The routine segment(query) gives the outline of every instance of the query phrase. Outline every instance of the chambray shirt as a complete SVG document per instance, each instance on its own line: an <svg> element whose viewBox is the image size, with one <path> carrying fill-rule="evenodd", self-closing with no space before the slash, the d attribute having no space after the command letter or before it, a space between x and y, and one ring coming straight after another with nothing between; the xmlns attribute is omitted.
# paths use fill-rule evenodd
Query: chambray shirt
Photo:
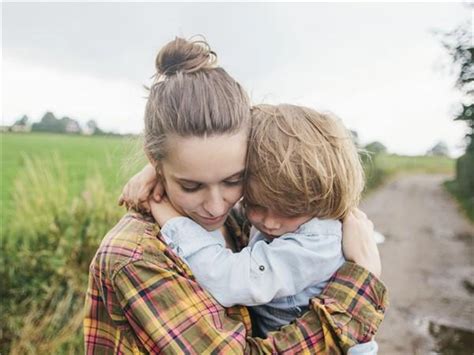
<svg viewBox="0 0 474 355"><path fill-rule="evenodd" d="M213 295L219 303L226 307L238 304L253 306L253 312L257 315L256 320L257 334L263 337L268 332L287 324L308 310L309 299L320 294L330 278L344 263L341 244L342 236L341 222L334 220L321 220L314 218L299 227L295 232L285 234L271 241L266 238L265 234L253 229L249 246L236 253L226 248L224 238L219 231L209 232L187 217L176 217L167 222L162 229L162 234L169 247L189 265L199 283Z"/></svg>

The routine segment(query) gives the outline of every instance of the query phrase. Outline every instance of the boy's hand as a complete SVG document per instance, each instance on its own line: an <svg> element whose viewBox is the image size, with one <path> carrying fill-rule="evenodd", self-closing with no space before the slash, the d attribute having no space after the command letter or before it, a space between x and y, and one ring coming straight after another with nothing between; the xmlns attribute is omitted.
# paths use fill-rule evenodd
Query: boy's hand
<svg viewBox="0 0 474 355"><path fill-rule="evenodd" d="M350 213L349 213L343 221L343 239L342 243L343 247L343 252L347 260L353 261L374 274L375 276L380 277L381 273L381 262L379 253L374 236L374 225L367 217L365 213L358 209L356 209Z"/></svg>
<svg viewBox="0 0 474 355"><path fill-rule="evenodd" d="M124 205L128 209L133 208L137 210L145 210L146 212L150 212L150 206L148 200L153 189L153 196L155 200L159 201L164 193L164 188L162 183L157 178L155 169L151 164L147 164L142 170L131 178L124 187L118 202L120 206Z"/></svg>
<svg viewBox="0 0 474 355"><path fill-rule="evenodd" d="M182 216L173 206L170 202L166 196L162 196L160 201L158 202L151 196L148 202L151 208L151 212L154 218L159 225L163 227L166 222L173 218Z"/></svg>

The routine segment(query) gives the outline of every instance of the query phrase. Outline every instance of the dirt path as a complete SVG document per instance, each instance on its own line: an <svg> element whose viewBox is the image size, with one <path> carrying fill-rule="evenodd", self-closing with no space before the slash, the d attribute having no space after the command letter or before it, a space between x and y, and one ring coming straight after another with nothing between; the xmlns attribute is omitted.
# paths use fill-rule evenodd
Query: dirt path
<svg viewBox="0 0 474 355"><path fill-rule="evenodd" d="M389 289L390 293L391 306L377 338L380 348L380 354L430 354L435 348L442 353L473 354L474 322L474 305L472 292L474 287L474 227L460 214L454 201L441 185L448 177L436 175L418 175L399 178L367 197L361 207L373 221L377 230L386 236L386 241L379 246L383 265L383 280ZM450 338L457 337L457 345L448 345L452 352L442 351L439 338L444 337ZM452 327L468 330L466 332L450 329ZM469 343L458 348L454 348L463 342Z"/></svg>

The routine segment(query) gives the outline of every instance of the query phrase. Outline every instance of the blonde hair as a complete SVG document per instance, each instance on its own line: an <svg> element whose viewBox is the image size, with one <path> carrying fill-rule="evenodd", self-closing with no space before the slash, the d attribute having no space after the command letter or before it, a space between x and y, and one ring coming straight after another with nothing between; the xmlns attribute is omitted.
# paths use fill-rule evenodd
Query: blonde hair
<svg viewBox="0 0 474 355"><path fill-rule="evenodd" d="M144 149L150 157L158 161L166 157L166 140L171 135L177 135L182 137L195 136L201 137L222 134L231 134L249 126L250 118L250 104L248 96L241 86L223 69L217 66L217 55L210 48L205 40L186 40L178 37L162 48L158 54L155 61L156 70L155 81L150 90L145 112Z"/></svg>
<svg viewBox="0 0 474 355"><path fill-rule="evenodd" d="M252 108L252 123L247 160L248 177L244 189L245 203L263 206L287 216L309 215L323 219L341 219L353 208L357 206L364 186L364 176L358 153L350 133L337 118L305 107L284 104L276 106L268 105L258 105Z"/></svg>

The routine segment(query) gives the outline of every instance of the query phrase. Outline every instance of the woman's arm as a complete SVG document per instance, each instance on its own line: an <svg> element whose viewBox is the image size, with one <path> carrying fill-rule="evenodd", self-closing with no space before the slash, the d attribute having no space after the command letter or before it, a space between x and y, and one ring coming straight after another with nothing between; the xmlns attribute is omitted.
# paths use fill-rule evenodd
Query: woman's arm
<svg viewBox="0 0 474 355"><path fill-rule="evenodd" d="M361 267L349 262L344 264L334 276L321 295L311 300L310 310L291 324L284 327L279 331L269 333L266 339L252 338L242 323L230 318L218 303L194 281L181 275L175 268L143 260L125 265L113 278L113 287L126 317L134 332L149 353L180 353L187 350L193 353L299 353L305 351L309 353L339 353L358 343L362 343L371 339L383 318L387 301L385 288L374 276Z"/></svg>
<svg viewBox="0 0 474 355"><path fill-rule="evenodd" d="M340 236L334 235L307 235L292 233L288 233L273 241L269 244L262 240L249 247L243 248L239 253L234 253L219 242L217 238L189 218L180 217L171 219L164 225L161 231L169 246L183 259L188 263L198 282L214 296L218 302L227 307L237 304L252 306L268 303L275 298L294 295L311 285L328 280L331 276L344 262L341 249ZM152 202L152 213L154 208Z"/></svg>

